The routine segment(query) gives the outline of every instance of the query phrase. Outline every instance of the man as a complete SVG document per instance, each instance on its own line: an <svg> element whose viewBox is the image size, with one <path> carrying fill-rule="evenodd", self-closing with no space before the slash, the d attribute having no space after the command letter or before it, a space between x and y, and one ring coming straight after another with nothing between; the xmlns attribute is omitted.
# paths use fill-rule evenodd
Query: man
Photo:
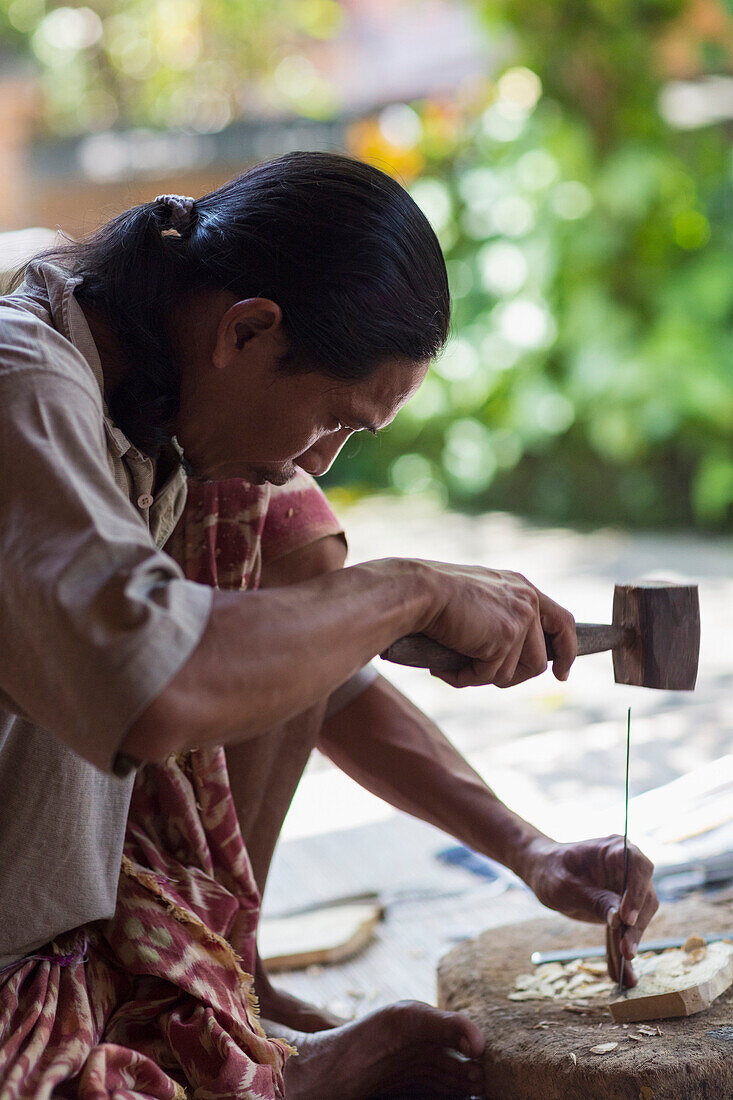
<svg viewBox="0 0 733 1100"><path fill-rule="evenodd" d="M192 1087L208 1094L276 1097L463 1096L481 1092L482 1035L467 1018L409 1002L345 1025L273 990L255 953L258 906L281 825L310 752L317 745L363 786L516 870L545 904L579 919L604 922L617 913L627 929L615 939L627 962L656 908L649 861L632 847L627 888L622 898L623 852L619 837L557 845L504 807L434 725L386 681L362 670L399 636L420 631L472 658L465 671L444 676L454 686L517 684L546 669L544 632L553 636L555 676L566 679L576 651L573 618L519 574L411 560L376 560L345 569L341 530L310 477L325 473L353 431L384 429L419 387L448 330L449 302L443 260L429 224L401 187L372 168L325 154L297 154L253 170L199 201L168 195L120 215L88 241L32 265L25 282L0 308L0 462L3 472L0 780L4 930L0 948L0 1071L8 1095L110 1095L122 1087L153 1097L179 1096ZM251 974L266 1026L257 1022ZM181 452L190 477L186 510ZM33 1034L25 1050L11 1036Z"/></svg>

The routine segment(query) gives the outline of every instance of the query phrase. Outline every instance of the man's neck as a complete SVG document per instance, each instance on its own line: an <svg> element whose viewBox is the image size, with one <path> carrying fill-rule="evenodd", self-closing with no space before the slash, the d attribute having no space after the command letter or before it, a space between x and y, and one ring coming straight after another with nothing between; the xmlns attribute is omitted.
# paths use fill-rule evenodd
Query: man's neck
<svg viewBox="0 0 733 1100"><path fill-rule="evenodd" d="M125 376L128 366L118 342L102 312L87 303L79 303L86 320L99 355L104 382L105 395L112 393ZM178 456L172 446L164 446L159 453L155 465L155 479L154 492L158 492L168 480L179 463Z"/></svg>

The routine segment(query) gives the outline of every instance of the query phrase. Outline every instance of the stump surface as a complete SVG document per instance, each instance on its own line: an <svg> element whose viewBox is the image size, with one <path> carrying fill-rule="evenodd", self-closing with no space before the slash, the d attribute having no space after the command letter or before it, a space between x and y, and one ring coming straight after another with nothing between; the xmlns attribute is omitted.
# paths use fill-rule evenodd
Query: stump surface
<svg viewBox="0 0 733 1100"><path fill-rule="evenodd" d="M636 1041L628 1038L639 1026L614 1024L605 997L592 998L581 1015L564 1010L564 1000L509 1001L516 977L533 969L530 958L532 951L593 946L603 943L603 929L556 916L491 930L456 947L440 961L438 972L438 999L440 1007L466 1013L486 1035L486 1096L492 1100L684 1100L733 1100L733 988L721 996L708 1010L694 1016L653 1022L663 1033ZM647 939L729 931L733 925L733 901L730 897L713 901L695 898L662 908L646 933ZM614 1041L619 1046L605 1055L592 1054L590 1047Z"/></svg>

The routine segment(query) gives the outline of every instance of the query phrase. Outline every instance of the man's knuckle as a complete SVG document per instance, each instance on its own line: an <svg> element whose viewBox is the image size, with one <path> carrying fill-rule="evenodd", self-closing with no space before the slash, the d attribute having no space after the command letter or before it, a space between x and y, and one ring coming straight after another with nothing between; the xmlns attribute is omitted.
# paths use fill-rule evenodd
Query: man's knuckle
<svg viewBox="0 0 733 1100"><path fill-rule="evenodd" d="M517 616L524 626L536 617L537 610L526 593L522 593L517 602Z"/></svg>

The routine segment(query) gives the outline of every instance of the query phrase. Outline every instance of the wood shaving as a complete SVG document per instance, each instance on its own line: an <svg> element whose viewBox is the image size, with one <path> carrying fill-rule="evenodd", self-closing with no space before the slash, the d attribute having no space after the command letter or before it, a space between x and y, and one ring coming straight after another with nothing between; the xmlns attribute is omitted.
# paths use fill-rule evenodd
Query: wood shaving
<svg viewBox="0 0 733 1100"><path fill-rule="evenodd" d="M612 991L615 987L614 983L610 982L601 982L591 983L583 987L581 991L584 998L596 996Z"/></svg>
<svg viewBox="0 0 733 1100"><path fill-rule="evenodd" d="M625 1038L639 1042L645 1042L645 1036L631 1033Z"/></svg>
<svg viewBox="0 0 733 1100"><path fill-rule="evenodd" d="M607 973L607 966L604 960L580 960L579 970L597 977L604 977Z"/></svg>
<svg viewBox="0 0 733 1100"><path fill-rule="evenodd" d="M605 963L594 959L586 960L580 959L570 961L564 964L556 963L540 964L533 972L519 974L515 980L513 992L509 994L509 1000L520 1001L546 998L555 1000L571 998L575 999L600 996L611 992L614 988L614 983L609 979L600 981L607 973Z"/></svg>
<svg viewBox="0 0 733 1100"><path fill-rule="evenodd" d="M617 1048L619 1044L616 1042L610 1042L608 1043L599 1044L590 1048L590 1052L599 1055L603 1055Z"/></svg>
<svg viewBox="0 0 733 1100"><path fill-rule="evenodd" d="M638 1025L636 1030L640 1033L646 1036L660 1036L663 1034L659 1026L655 1026L643 1024Z"/></svg>
<svg viewBox="0 0 733 1100"><path fill-rule="evenodd" d="M528 974L519 974L515 980L515 990L520 991L527 990L533 986L535 981L534 975Z"/></svg>

